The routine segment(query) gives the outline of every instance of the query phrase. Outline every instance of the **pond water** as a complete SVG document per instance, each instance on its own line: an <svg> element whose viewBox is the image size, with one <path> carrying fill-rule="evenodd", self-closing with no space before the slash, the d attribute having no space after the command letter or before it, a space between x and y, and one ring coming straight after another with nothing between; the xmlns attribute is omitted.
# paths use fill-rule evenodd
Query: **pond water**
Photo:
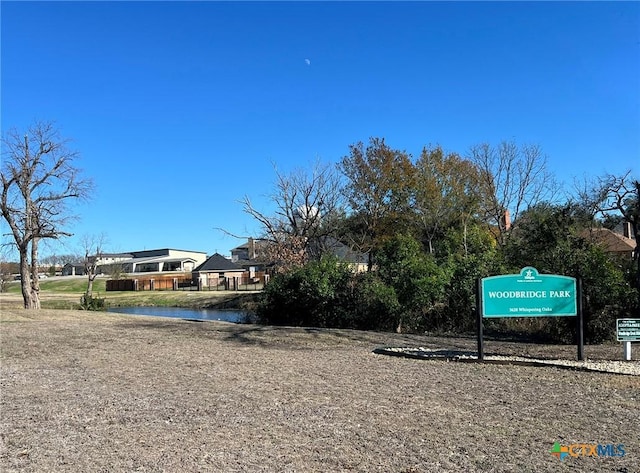
<svg viewBox="0 0 640 473"><path fill-rule="evenodd" d="M210 320L223 321L237 323L241 323L245 321L247 313L237 310L194 309L167 307L115 307L108 309L108 312L123 313L125 314L155 316L185 319L192 320Z"/></svg>

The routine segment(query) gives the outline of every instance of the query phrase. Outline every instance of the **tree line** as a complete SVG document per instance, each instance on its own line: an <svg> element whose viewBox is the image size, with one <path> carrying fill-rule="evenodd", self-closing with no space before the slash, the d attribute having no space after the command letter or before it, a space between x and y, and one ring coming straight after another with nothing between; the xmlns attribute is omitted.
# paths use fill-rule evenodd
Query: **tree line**
<svg viewBox="0 0 640 473"><path fill-rule="evenodd" d="M335 165L316 163L310 171L297 170L288 175L276 172L277 182L271 197L272 211L264 212L255 207L249 197L243 199L244 210L262 224L263 255L276 274L264 292L257 315L264 323L325 326L404 331L472 331L475 279L494 275L518 273L523 266L534 266L542 273L561 274L582 278L584 285L584 306L589 342L611 338L616 318L639 314L640 277L637 246L633 258L611 254L594 235L594 230L626 224L637 241L640 210L638 199L640 185L630 174L602 176L576 184L571 192L562 189L548 169L547 159L540 147L507 141L494 145L486 143L473 146L465 156L444 150L441 146L425 146L416 158L405 151L391 148L383 138L371 138L366 145L360 142L349 146L349 152ZM573 325L570 319L539 318L490 321L495 330L521 331L558 340L572 339ZM329 242L337 240L368 256L366 274L354 274L353 268L331 255Z"/></svg>
<svg viewBox="0 0 640 473"><path fill-rule="evenodd" d="M472 147L465 156L444 150L440 145L425 146L417 157L389 146L383 138L372 137L368 142L349 145L347 154L334 165L320 163L288 174L277 172L269 212L256 207L248 195L242 200L243 210L261 224L261 256L274 274L256 310L259 320L268 323L406 331L465 331L473 329L474 280L491 275L517 273L523 266L534 266L542 273L563 274L583 279L587 340L596 341L611 337L615 318L640 314L640 272L637 245L633 258L612 255L593 236L596 229L627 225L637 243L640 218L640 183L629 173L597 177L575 186L572 192L563 192L548 169L547 158L539 146L506 141L496 144L483 143ZM91 197L92 181L84 177L75 163L78 157L52 123L40 121L23 134L11 129L3 138L0 204L3 222L20 257L19 266L25 308L39 308L39 244L44 240L70 236L66 229L73 218L71 202ZM572 327L566 319L543 318L519 320L497 321L495 329L520 330L558 339L570 339ZM366 272L354 272L353 267L331 254L336 241L367 257ZM101 251L104 240L85 241L85 260ZM87 295L91 296L91 271Z"/></svg>

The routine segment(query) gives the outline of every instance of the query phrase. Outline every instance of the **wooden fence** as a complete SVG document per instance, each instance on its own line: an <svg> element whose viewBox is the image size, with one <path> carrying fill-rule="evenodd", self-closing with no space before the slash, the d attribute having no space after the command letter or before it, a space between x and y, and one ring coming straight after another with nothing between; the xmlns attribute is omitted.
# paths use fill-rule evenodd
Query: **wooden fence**
<svg viewBox="0 0 640 473"><path fill-rule="evenodd" d="M244 275L240 277L233 277L217 278L207 277L206 282L200 279L197 283L197 289L200 291L241 291L246 290L253 291L262 290L269 276L264 274L261 274L254 277L249 277L249 275Z"/></svg>
<svg viewBox="0 0 640 473"><path fill-rule="evenodd" d="M135 291L135 285L133 279L120 279L116 280L106 280L106 291Z"/></svg>
<svg viewBox="0 0 640 473"><path fill-rule="evenodd" d="M164 290L199 291L253 291L262 290L266 281L268 281L268 275L259 275L261 276L250 278L248 274L246 276L238 277L216 278L208 278L205 284L202 280L194 281L190 276L182 275L179 278L171 275L159 275L152 277L141 277L106 281L106 291L160 291Z"/></svg>

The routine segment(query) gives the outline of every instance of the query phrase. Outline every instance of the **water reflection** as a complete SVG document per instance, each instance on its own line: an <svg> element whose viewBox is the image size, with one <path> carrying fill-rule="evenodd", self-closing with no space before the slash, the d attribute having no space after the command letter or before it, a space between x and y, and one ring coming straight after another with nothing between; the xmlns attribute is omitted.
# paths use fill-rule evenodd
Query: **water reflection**
<svg viewBox="0 0 640 473"><path fill-rule="evenodd" d="M211 320L224 321L236 323L243 323L247 317L247 313L237 310L194 309L169 307L115 307L108 309L108 312L123 313L125 314L155 316L195 320Z"/></svg>

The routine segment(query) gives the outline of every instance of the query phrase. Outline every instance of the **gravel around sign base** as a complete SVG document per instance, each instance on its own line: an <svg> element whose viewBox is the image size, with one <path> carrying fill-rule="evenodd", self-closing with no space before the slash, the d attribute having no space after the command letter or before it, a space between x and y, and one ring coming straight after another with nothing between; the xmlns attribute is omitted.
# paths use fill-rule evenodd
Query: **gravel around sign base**
<svg viewBox="0 0 640 473"><path fill-rule="evenodd" d="M608 360L604 361L586 360L581 361L564 359L544 359L520 356L484 355L484 362L494 363L539 366L548 366L585 371L591 371L636 376L640 376L640 361L620 361ZM374 350L374 353L395 356L403 356L420 359L431 360L440 360L466 362L478 362L477 353L466 351L439 349L433 349L422 347L385 347Z"/></svg>

